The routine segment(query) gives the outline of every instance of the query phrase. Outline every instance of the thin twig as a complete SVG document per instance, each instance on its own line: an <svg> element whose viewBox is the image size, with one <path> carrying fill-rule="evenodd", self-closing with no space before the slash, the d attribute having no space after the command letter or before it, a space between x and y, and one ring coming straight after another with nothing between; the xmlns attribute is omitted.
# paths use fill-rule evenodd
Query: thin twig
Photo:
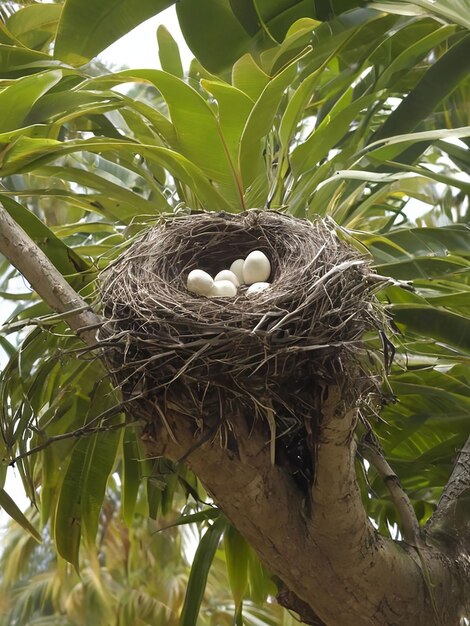
<svg viewBox="0 0 470 626"><path fill-rule="evenodd" d="M123 422L121 423L107 426L95 427L91 428L87 426L63 434L52 436L47 439L41 444L32 448L29 450L16 456L9 462L9 466L14 466L19 461L43 450L47 448L54 443L67 439L78 438L89 436L102 432L107 432L125 427L131 424L128 422Z"/></svg>

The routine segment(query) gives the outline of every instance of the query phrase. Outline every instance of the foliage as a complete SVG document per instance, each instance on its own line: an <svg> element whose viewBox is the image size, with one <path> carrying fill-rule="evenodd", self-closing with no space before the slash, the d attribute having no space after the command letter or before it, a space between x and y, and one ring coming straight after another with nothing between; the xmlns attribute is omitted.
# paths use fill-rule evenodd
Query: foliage
<svg viewBox="0 0 470 626"><path fill-rule="evenodd" d="M294 13L282 10L283 3L245 3L238 10L235 3L219 0L210 20L206 2L199 0L195 19L188 19L189 0L178 3L178 12L187 40L200 57L183 77L178 51L169 33L159 30L161 70L125 70L114 72L87 60L138 22L171 3L146 3L129 19L129 2L120 3L122 11L107 3L67 0L63 12L59 4L32 4L11 12L0 28L1 183L0 201L80 293L93 302L96 276L143 229L164 214L196 209L236 212L251 207L282 208L299 217L330 216L357 247L370 250L379 273L410 285L393 284L382 293L397 324L395 365L390 377L390 401L374 425L389 458L407 490L422 524L426 521L447 479L454 456L468 432L470 265L467 225L470 164L468 107L470 47L464 14L448 1L371 3L381 9L345 7L350 11L328 16L304 13L305 3L296 3ZM17 305L0 341L9 358L0 380L0 428L4 478L8 461L19 456L16 462L30 498L40 509L39 527L51 526L59 554L77 566L82 538L91 556L108 479L116 470L122 479L121 513L131 529L138 505L153 518L170 511L175 493L205 499L197 480L182 467L170 467L161 460L143 462L133 425L125 426L121 403L99 363L85 353L59 317L23 285L19 294L15 270L0 259L1 296ZM386 491L372 470L363 469L364 504L385 534L398 519ZM237 608L242 600L243 576L232 559L230 579ZM28 523L18 510L9 511L23 526ZM250 556L252 574L260 564ZM263 599L263 586L253 599ZM78 9L87 22L75 19Z"/></svg>
<svg viewBox="0 0 470 626"><path fill-rule="evenodd" d="M178 626L184 601L190 568L188 562L195 545L201 539L202 546L212 527L187 522L184 527L174 525L180 517L175 508L156 521L148 520L143 503L139 500L138 511L131 525L126 525L119 513L119 486L112 480L102 510L99 535L96 546L82 546L80 576L55 553L52 539L47 531L43 533L43 543L39 546L31 536L12 526L8 530L8 541L1 558L2 578L0 590L0 626L46 625L75 626L99 624ZM228 588L227 571L224 552L221 548L211 555L206 588L207 594L199 613L198 626L231 625L234 607ZM290 617L274 604L264 609L255 606L251 600L246 598L244 617L247 626L277 623L290 626ZM174 503L183 507L184 499L178 494ZM187 508L186 518L191 519L192 502ZM219 527L227 527L227 522L220 516ZM245 595L249 598L254 594L250 588Z"/></svg>

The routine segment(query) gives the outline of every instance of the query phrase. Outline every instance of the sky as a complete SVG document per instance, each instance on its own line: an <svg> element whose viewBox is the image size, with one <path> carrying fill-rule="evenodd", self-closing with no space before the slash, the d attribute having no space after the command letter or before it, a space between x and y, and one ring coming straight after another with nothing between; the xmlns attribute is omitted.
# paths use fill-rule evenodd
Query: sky
<svg viewBox="0 0 470 626"><path fill-rule="evenodd" d="M160 68L156 36L156 30L160 24L164 24L179 46L183 67L188 68L190 61L193 56L186 44L180 29L176 14L174 5L138 26L98 55L99 59L109 64L127 66L132 69L143 68Z"/></svg>

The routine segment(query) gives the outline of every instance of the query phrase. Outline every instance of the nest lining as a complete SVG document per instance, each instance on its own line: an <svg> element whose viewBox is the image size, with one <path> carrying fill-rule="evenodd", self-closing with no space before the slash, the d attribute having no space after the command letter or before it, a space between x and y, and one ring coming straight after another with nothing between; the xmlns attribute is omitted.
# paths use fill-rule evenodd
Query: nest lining
<svg viewBox="0 0 470 626"><path fill-rule="evenodd" d="M322 395L332 385L341 387L345 409L363 401L380 382L380 370L361 340L367 331L383 329L388 321L375 296L377 284L367 259L338 237L333 227L319 218L313 223L276 212L251 210L241 214L199 213L165 220L147 232L107 269L102 278L101 297L107 322L101 331L101 340L109 346L108 359L112 371L126 398L134 403L133 411L151 423L171 409L185 419L194 419L195 431L211 428L227 446L233 421L243 416L255 422L258 416L269 426L271 442L283 438L283 447L298 447L300 439L305 438L305 422L321 414ZM270 288L250 297L242 287L235 298L208 298L187 292L186 279L191 269L202 269L213 275L255 249L262 250L271 261Z"/></svg>

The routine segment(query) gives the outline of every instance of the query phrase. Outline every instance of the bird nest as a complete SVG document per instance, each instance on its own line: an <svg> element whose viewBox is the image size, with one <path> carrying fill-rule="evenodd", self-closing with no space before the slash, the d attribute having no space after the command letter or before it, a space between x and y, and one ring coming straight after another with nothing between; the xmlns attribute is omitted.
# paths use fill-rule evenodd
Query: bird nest
<svg viewBox="0 0 470 626"><path fill-rule="evenodd" d="M307 433L313 433L330 386L340 387L345 409L367 402L381 382L381 366L363 339L366 332L381 332L388 321L375 295L379 282L366 257L339 236L332 224L320 219L311 222L272 211L251 210L241 214L199 213L166 219L148 231L104 272L101 283L102 303L107 320L99 335L107 349L108 364L133 413L151 424L164 421L168 410L193 424L195 436L205 432L225 446L233 445L233 425L238 418L248 420L250 428L265 428L274 457L288 450L301 466L309 463L304 443ZM271 263L270 288L251 296L243 286L235 298L210 298L189 293L185 286L188 273L196 268L215 274L255 249L265 252Z"/></svg>

